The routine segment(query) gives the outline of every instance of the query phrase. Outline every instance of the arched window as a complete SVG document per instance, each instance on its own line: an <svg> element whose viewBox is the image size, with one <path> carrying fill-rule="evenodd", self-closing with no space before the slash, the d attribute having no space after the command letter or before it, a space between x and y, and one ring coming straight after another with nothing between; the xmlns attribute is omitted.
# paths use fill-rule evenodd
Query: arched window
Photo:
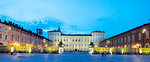
<svg viewBox="0 0 150 62"><path fill-rule="evenodd" d="M0 43L0 45L3 45L3 43Z"/></svg>

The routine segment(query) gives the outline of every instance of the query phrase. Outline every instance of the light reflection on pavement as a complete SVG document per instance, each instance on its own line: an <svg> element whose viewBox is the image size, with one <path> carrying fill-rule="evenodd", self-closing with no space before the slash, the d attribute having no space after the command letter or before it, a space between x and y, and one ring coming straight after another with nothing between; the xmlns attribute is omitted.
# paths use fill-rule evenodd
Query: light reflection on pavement
<svg viewBox="0 0 150 62"><path fill-rule="evenodd" d="M76 53L72 54L35 54L37 53L33 54L22 54L24 53L20 54L12 55L4 53L0 53L0 62L150 62L150 55L142 55L138 56L134 55L107 55L106 58L102 58L100 54L93 55L85 54L80 54Z"/></svg>

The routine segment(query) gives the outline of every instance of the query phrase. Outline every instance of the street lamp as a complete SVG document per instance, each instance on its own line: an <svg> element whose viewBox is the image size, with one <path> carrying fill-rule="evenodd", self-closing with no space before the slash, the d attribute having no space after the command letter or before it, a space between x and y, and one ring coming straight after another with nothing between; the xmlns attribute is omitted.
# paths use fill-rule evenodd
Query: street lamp
<svg viewBox="0 0 150 62"><path fill-rule="evenodd" d="M144 30L141 32L145 33L146 31L146 29L142 29Z"/></svg>

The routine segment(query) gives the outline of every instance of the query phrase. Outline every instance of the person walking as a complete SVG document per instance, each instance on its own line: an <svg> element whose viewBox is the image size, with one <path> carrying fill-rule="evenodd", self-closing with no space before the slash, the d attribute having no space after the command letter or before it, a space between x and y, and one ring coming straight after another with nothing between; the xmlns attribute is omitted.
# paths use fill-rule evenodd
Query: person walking
<svg viewBox="0 0 150 62"><path fill-rule="evenodd" d="M104 52L102 52L102 59L104 55Z"/></svg>
<svg viewBox="0 0 150 62"><path fill-rule="evenodd" d="M105 50L104 54L106 59L107 52Z"/></svg>

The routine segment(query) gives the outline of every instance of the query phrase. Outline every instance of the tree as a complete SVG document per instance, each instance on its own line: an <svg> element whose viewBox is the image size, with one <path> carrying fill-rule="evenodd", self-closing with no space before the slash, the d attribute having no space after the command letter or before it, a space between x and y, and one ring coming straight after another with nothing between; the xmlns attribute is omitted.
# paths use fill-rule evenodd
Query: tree
<svg viewBox="0 0 150 62"><path fill-rule="evenodd" d="M93 47L95 46L93 42L90 42L90 46Z"/></svg>

